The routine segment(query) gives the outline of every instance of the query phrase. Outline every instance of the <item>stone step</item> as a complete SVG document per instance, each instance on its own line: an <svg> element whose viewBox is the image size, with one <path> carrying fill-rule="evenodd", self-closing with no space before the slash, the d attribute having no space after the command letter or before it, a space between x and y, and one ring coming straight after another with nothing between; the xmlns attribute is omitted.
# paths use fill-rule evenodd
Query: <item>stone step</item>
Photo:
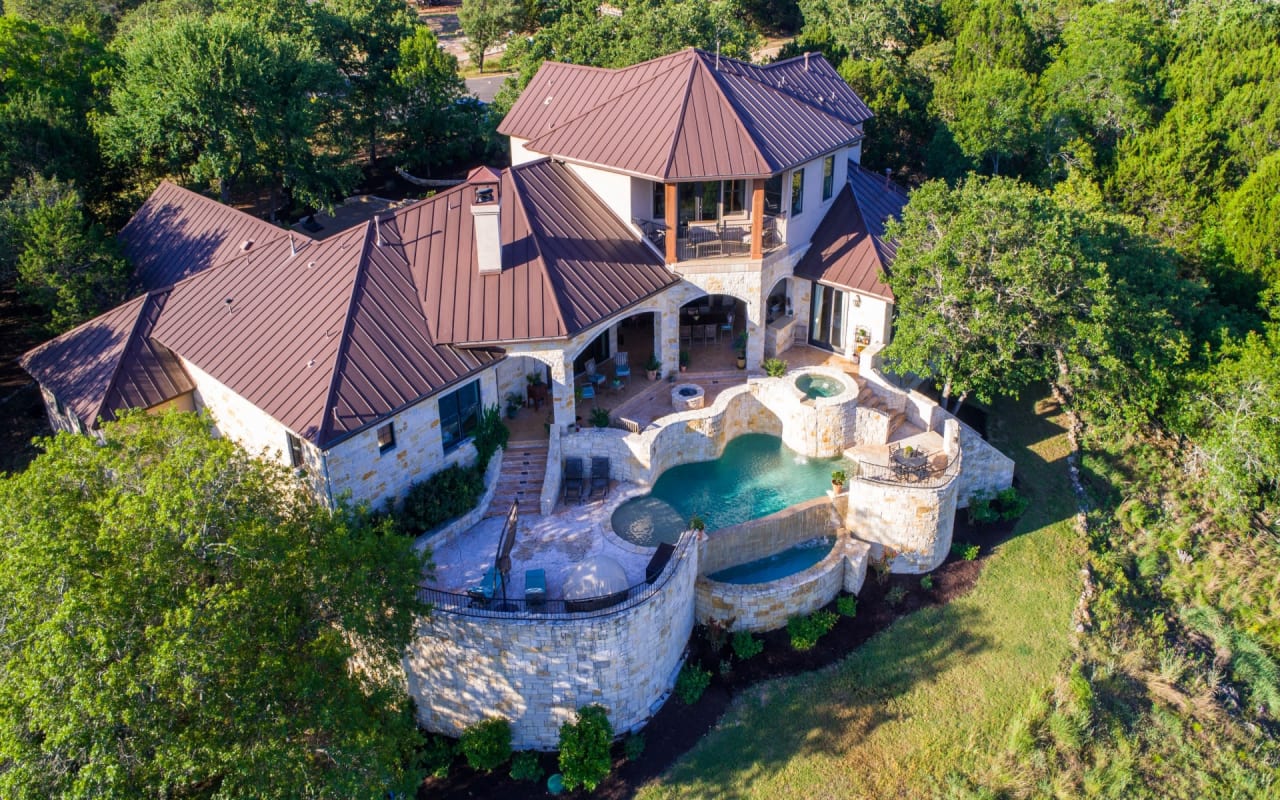
<svg viewBox="0 0 1280 800"><path fill-rule="evenodd" d="M501 470L493 497L485 516L501 516L507 513L513 501L518 501L521 514L535 514L540 512L540 499L547 463L547 444L515 444L504 455Z"/></svg>

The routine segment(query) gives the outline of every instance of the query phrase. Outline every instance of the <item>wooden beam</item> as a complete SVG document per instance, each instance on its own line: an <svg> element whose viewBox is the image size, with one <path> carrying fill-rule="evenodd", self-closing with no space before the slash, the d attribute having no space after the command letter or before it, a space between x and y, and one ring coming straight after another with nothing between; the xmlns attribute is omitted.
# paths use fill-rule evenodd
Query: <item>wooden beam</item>
<svg viewBox="0 0 1280 800"><path fill-rule="evenodd" d="M675 183L665 183L664 187L665 199L665 222L666 228L665 239L666 261L671 264L677 263L677 191Z"/></svg>
<svg viewBox="0 0 1280 800"><path fill-rule="evenodd" d="M763 225L765 201L764 197L765 185L764 179L755 179L753 185L752 214L752 223L750 245L750 258L760 260L763 256Z"/></svg>

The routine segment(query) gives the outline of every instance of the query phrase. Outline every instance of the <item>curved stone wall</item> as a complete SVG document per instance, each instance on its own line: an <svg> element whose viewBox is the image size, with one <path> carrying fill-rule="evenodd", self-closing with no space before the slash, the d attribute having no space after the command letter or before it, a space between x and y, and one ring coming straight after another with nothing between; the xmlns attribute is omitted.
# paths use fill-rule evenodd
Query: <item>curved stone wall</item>
<svg viewBox="0 0 1280 800"><path fill-rule="evenodd" d="M857 477L847 485L848 503L845 524L853 536L888 547L897 553L892 566L894 573L922 573L934 569L944 561L950 549L956 505L958 480L954 478L936 488L920 488L911 484L879 482Z"/></svg>
<svg viewBox="0 0 1280 800"><path fill-rule="evenodd" d="M453 736L485 718L500 715L510 721L515 749L555 749L561 723L572 720L578 707L593 703L603 704L616 731L636 729L656 712L673 685L693 625L697 548L686 541L678 550L649 598L614 614L509 616L497 613L475 616L438 610L422 621L404 659L409 692L416 702L418 721L427 730Z"/></svg>

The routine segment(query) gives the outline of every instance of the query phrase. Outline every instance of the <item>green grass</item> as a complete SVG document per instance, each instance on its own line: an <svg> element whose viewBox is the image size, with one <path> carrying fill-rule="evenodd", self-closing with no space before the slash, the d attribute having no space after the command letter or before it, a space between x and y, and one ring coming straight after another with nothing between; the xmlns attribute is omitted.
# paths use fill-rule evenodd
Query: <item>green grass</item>
<svg viewBox="0 0 1280 800"><path fill-rule="evenodd" d="M948 772L977 773L1006 748L1011 725L1048 689L1069 651L1070 618L1079 590L1081 547L1072 520L1074 504L1066 473L1067 440L1053 409L1026 402L1002 404L992 413L990 439L1016 460L1023 487L1033 501L1015 536L993 554L973 591L957 601L905 617L828 670L762 684L738 698L717 729L639 796L644 800L673 797L925 797L941 791Z"/></svg>

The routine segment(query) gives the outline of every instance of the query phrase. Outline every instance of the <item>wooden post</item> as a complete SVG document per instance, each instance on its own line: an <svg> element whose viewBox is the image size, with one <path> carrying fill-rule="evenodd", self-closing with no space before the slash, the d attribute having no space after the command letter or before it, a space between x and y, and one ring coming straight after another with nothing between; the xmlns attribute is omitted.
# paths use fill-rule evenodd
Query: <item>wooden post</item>
<svg viewBox="0 0 1280 800"><path fill-rule="evenodd" d="M764 198L765 180L756 178L753 183L752 214L752 223L750 245L750 258L760 260L763 256L763 225L765 202Z"/></svg>
<svg viewBox="0 0 1280 800"><path fill-rule="evenodd" d="M678 216L676 183L665 183L664 187L665 199L665 217L666 233L665 237L666 255L666 261L671 264L677 263L677 237L678 233L677 222Z"/></svg>

